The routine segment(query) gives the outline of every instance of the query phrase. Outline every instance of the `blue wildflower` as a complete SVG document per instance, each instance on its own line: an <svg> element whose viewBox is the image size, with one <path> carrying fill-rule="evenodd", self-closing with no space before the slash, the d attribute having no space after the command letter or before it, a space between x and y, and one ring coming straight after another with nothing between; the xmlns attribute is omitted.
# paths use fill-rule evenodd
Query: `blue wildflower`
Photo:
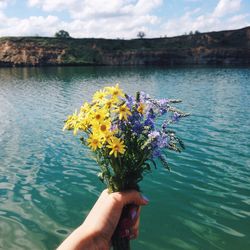
<svg viewBox="0 0 250 250"><path fill-rule="evenodd" d="M175 112L174 113L171 119L172 119L173 122L178 122L181 116L179 113Z"/></svg>
<svg viewBox="0 0 250 250"><path fill-rule="evenodd" d="M126 100L125 98L126 104L132 111L132 108L135 102L134 98L132 96L126 95Z"/></svg>
<svg viewBox="0 0 250 250"><path fill-rule="evenodd" d="M140 121L135 121L132 128L133 132L135 132L137 134L141 134L144 128L143 124L140 123Z"/></svg>

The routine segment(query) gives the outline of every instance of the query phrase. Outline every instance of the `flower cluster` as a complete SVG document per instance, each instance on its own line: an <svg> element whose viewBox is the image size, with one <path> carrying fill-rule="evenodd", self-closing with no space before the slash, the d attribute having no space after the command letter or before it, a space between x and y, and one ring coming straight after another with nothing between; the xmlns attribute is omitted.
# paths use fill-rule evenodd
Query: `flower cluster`
<svg viewBox="0 0 250 250"><path fill-rule="evenodd" d="M106 87L102 90L97 91L93 96L92 103L85 102L81 107L79 112L69 116L65 123L64 129L72 130L76 135L78 131L82 132L81 142L95 152L96 159L101 169L99 176L107 185L110 191L122 191L128 189L135 189L139 190L138 182L142 179L144 173L151 170L151 165L156 166L155 159L157 158L168 168L167 162L165 157L164 150L168 149L180 152L184 145L176 135L174 131L169 129L169 125L188 115L171 106L171 103L177 103L181 100L162 99L158 100L153 99L144 93L138 92L135 97L130 96L124 93L118 85L110 87ZM163 117L162 124L159 124L159 117Z"/></svg>

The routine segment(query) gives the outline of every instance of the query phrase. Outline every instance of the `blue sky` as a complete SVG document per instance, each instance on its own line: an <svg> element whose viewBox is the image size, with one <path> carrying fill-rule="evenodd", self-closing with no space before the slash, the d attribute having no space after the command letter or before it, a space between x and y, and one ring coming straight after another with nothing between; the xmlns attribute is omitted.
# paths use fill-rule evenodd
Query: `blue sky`
<svg viewBox="0 0 250 250"><path fill-rule="evenodd" d="M201 32L234 29L250 26L250 0L143 0L0 0L0 36L32 36L36 35L45 36L53 36L55 32L61 29L67 30L72 37L93 37L116 38L123 38L127 39L136 37L137 31L144 31L147 37L174 36L197 30Z"/></svg>

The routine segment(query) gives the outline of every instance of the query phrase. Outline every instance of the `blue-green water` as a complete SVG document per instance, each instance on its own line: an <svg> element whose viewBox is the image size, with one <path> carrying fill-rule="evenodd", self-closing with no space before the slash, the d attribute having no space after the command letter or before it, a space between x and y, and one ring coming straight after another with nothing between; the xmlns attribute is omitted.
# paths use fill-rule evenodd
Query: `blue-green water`
<svg viewBox="0 0 250 250"><path fill-rule="evenodd" d="M250 87L250 68L125 68L121 67L113 68L106 67L86 68L77 67L59 68L26 68L0 69L0 249L53 249L65 238L67 234L81 223L103 188L96 176L97 166L77 139L67 132L62 132L63 120L93 94L98 88L118 82L126 92L132 93L138 90L143 90L155 97L181 98L183 102L180 106L184 111L192 112L192 116L179 123L176 128L186 144L186 151L180 154L170 154L171 173L159 168L145 178L141 186L145 194L150 200L150 204L142 209L139 239L133 242L133 249L193 249L214 249L237 250L250 249Z"/></svg>

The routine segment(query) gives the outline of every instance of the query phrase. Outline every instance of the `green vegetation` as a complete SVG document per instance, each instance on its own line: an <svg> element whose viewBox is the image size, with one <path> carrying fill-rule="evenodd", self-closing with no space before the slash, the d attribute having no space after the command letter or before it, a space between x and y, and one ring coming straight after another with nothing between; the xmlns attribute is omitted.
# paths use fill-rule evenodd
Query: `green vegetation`
<svg viewBox="0 0 250 250"><path fill-rule="evenodd" d="M34 56L39 50L40 56L38 65L54 64L75 65L90 65L117 64L136 63L142 59L145 64L173 62L182 58L187 57L192 58L194 51L202 49L203 51L212 49L221 51L227 49L234 51L233 58L236 54L238 58L242 56L248 57L249 43L248 33L250 28L248 27L243 29L232 31L228 31L204 33L196 31L189 35L184 35L176 37L152 38L147 38L141 39L144 35L138 35L138 39L125 40L123 39L101 39L89 38L79 39L71 38L66 30L62 32L56 37L4 37L0 38L0 46L3 46L8 41L8 49L10 43L14 48L8 50L2 58L0 56L0 64L12 63L16 65L13 58L17 58L18 55L12 53L20 53L20 59L23 53L21 51L26 50L28 55ZM22 64L35 65L31 62L29 63L25 62ZM17 62L21 65L21 59ZM245 48L246 52L242 52Z"/></svg>
<svg viewBox="0 0 250 250"><path fill-rule="evenodd" d="M55 36L57 38L70 38L70 36L68 32L63 30L61 30L57 32L56 31Z"/></svg>

